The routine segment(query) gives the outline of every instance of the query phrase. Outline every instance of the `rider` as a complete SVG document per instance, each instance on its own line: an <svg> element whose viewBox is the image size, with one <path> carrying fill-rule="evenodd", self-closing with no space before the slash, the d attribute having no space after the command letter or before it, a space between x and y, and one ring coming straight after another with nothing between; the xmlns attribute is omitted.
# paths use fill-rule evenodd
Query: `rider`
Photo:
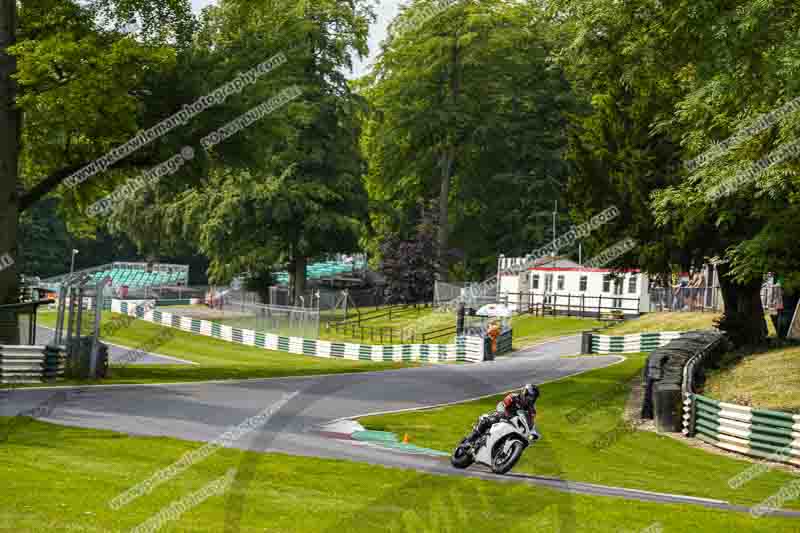
<svg viewBox="0 0 800 533"><path fill-rule="evenodd" d="M469 442L474 444L484 433L496 423L504 419L508 419L516 415L517 411L523 411L527 416L527 422L532 431L533 438L536 440L540 438L533 425L536 414L535 404L540 394L538 387L531 384L527 384L517 393L508 394L498 406L497 410L493 412L485 414L478 418L478 422L468 438Z"/></svg>

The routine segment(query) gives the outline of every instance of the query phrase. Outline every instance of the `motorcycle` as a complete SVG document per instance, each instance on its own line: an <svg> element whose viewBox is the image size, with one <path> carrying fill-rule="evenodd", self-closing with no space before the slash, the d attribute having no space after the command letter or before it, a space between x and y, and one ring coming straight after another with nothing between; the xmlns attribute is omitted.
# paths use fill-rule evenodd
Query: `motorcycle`
<svg viewBox="0 0 800 533"><path fill-rule="evenodd" d="M467 436L461 441L451 457L451 463L455 468L464 469L475 463L482 464L489 467L494 473L502 475L511 470L519 460L523 452L530 444L538 440L539 435L534 426L529 426L526 415L523 411L518 411L516 415L508 419L502 420L496 423L474 443L470 443Z"/></svg>

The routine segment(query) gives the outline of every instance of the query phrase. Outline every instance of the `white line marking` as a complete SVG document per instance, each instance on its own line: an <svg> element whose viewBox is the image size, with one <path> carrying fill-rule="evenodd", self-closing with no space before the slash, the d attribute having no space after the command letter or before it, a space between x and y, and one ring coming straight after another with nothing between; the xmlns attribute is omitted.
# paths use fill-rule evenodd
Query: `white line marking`
<svg viewBox="0 0 800 533"><path fill-rule="evenodd" d="M519 389L515 388L509 390L492 393L472 398L450 402L426 406L368 413L335 419L327 422L324 424L331 424L347 420L353 420L359 418L415 411L429 410L441 407L451 406L476 401L490 397L510 393ZM539 383L538 385L543 385L556 382L588 372L602 369L609 368L628 359L616 354L602 357L618 357L617 361L605 366L577 371L577 372Z"/></svg>

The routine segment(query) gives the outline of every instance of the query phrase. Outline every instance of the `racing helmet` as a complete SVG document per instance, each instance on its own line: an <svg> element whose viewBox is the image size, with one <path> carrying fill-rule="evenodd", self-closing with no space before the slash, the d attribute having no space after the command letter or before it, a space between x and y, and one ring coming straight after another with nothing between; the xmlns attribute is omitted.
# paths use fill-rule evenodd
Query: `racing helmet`
<svg viewBox="0 0 800 533"><path fill-rule="evenodd" d="M526 384L520 391L520 397L524 404L532 406L537 400L540 395L539 388L535 385L530 384Z"/></svg>

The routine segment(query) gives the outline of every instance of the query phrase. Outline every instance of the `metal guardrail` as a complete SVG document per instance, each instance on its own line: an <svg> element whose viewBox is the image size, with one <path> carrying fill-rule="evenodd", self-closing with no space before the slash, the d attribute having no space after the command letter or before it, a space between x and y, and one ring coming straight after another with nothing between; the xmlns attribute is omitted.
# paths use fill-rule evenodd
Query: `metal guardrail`
<svg viewBox="0 0 800 533"><path fill-rule="evenodd" d="M65 367L65 357L61 348L56 346L27 346L1 345L0 350L0 383L37 383L54 380L64 375Z"/></svg>
<svg viewBox="0 0 800 533"><path fill-rule="evenodd" d="M766 409L759 409L722 402L698 394L688 393L684 401L684 435L697 438L716 447L729 451L800 467L800 439L793 430L800 422L800 416Z"/></svg>
<svg viewBox="0 0 800 533"><path fill-rule="evenodd" d="M583 336L589 336L588 341L584 341L584 346L588 347L588 353L604 354L617 353L630 353L651 352L682 336L685 332L665 332L643 333L616 336L600 335L593 332L584 332Z"/></svg>

